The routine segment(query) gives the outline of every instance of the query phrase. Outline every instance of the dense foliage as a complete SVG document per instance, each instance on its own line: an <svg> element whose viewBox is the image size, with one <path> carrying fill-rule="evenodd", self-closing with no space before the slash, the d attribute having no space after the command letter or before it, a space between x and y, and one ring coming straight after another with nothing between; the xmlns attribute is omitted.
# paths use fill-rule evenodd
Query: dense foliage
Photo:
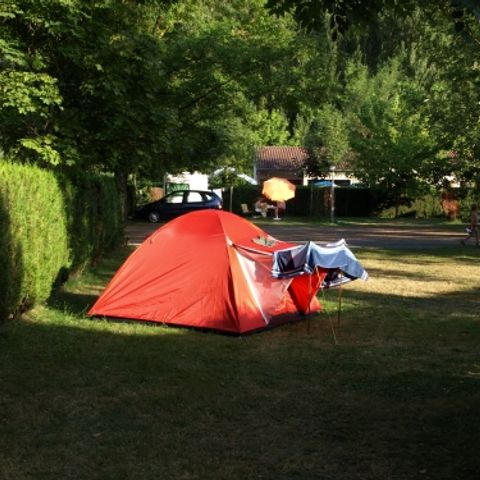
<svg viewBox="0 0 480 480"><path fill-rule="evenodd" d="M0 170L0 319L24 310L47 299L56 283L65 279L68 272L80 269L117 245L123 231L121 214L115 182L107 177L78 176L75 181L63 178L60 182L55 174L39 167L1 162Z"/></svg>
<svg viewBox="0 0 480 480"><path fill-rule="evenodd" d="M223 165L251 174L253 150L256 145L308 145L312 152L311 173L321 175L328 166L349 163L355 174L368 184L378 186L397 204L433 185L439 187L447 174L478 185L480 132L478 111L480 74L478 60L480 33L478 8L469 0L425 2L386 0L269 0L235 0L231 2L200 0L121 2L110 0L8 0L0 5L0 146L4 155L19 161L34 158L41 167L113 172L123 185L130 174L159 180L165 172L188 170L211 171Z"/></svg>
<svg viewBox="0 0 480 480"><path fill-rule="evenodd" d="M367 217L381 212L382 207L379 192L370 189L349 187L337 189L335 193L335 205L336 215L348 217ZM330 213L330 188L301 186L297 187L295 197L287 202L286 216L303 217L311 216L320 217L328 217ZM261 188L249 185L235 187L232 191L225 192L224 196L225 204L230 204L230 194L232 194L232 210L239 215L244 214L240 205L247 204L252 215L256 215L253 211L255 202L261 194Z"/></svg>
<svg viewBox="0 0 480 480"><path fill-rule="evenodd" d="M65 220L68 234L71 269L77 271L92 263L95 264L102 255L117 246L123 238L123 214L119 198L118 187L111 176L79 174L72 178L66 175L58 176L64 200L65 209L63 213Z"/></svg>
<svg viewBox="0 0 480 480"><path fill-rule="evenodd" d="M27 308L37 302L41 302L47 299L51 292L52 286L60 272L69 266L67 227L65 219L63 199L58 183L52 174L37 168L0 163L0 285L0 318L5 318L9 314Z"/></svg>

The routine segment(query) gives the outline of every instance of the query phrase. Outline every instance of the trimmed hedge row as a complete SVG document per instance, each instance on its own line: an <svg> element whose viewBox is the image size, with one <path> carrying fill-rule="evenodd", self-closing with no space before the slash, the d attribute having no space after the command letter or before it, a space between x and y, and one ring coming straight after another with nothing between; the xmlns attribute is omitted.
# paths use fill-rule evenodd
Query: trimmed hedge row
<svg viewBox="0 0 480 480"><path fill-rule="evenodd" d="M453 214L448 211L448 206L445 201L445 191L443 194L435 190L405 203L398 208L399 216L419 218L448 217L453 219L459 217L465 220L469 217L471 203L478 203L478 193L471 190L461 189L452 189L448 194L449 204L454 203L458 212ZM396 211L395 207L385 207L382 194L372 189L349 187L335 188L335 217L364 217L377 216L381 218L394 218ZM295 197L287 202L287 215L298 216L330 217L330 188L314 188L303 186L297 186ZM232 207L234 212L238 214L242 214L241 203L247 204L252 209L256 200L261 194L261 186L240 186L233 189ZM223 191L224 208L228 209L230 200L230 189Z"/></svg>
<svg viewBox="0 0 480 480"><path fill-rule="evenodd" d="M51 171L46 171L34 166L14 164L3 161L0 165L0 320L15 315L48 299L55 284L65 279L70 271L80 269L117 244L122 235L122 221L117 191L112 178L82 176L73 181L64 177L60 179Z"/></svg>
<svg viewBox="0 0 480 480"><path fill-rule="evenodd" d="M1 163L0 169L0 318L4 318L11 314L27 309L37 302L41 302L47 299L59 272L69 266L68 242L63 199L58 183L52 174L30 166Z"/></svg>
<svg viewBox="0 0 480 480"><path fill-rule="evenodd" d="M358 217L365 217L374 215L378 206L378 202L374 192L368 189L354 188L343 187L335 189L335 214L339 216ZM297 186L296 190L295 197L287 202L287 215L298 216L310 216L321 217L330 215L330 188L313 188L306 186ZM235 213L241 214L241 204L245 203L252 209L256 200L261 194L261 186L241 186L233 188L232 208ZM223 193L224 203L224 208L228 208L229 204L230 191L228 189Z"/></svg>
<svg viewBox="0 0 480 480"><path fill-rule="evenodd" d="M59 177L65 203L65 213L69 242L69 247L71 251L71 268L76 271L80 270L90 263L95 263L103 253L117 246L123 235L123 221L121 209L122 203L114 179L110 177L89 176L83 175L71 179L67 177Z"/></svg>

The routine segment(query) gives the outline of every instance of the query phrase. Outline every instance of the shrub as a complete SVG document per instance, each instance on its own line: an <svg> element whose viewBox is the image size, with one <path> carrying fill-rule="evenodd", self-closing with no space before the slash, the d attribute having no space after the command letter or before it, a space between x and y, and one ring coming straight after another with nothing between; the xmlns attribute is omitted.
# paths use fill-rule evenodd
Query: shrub
<svg viewBox="0 0 480 480"><path fill-rule="evenodd" d="M121 209L122 203L114 179L108 176L95 176L84 174L72 177L62 176L61 181L65 202L65 210L71 254L71 262L73 270L80 270L91 263L95 263L102 254L117 246L123 235L123 222Z"/></svg>
<svg viewBox="0 0 480 480"><path fill-rule="evenodd" d="M78 175L73 178L57 176L51 171L46 171L34 166L0 162L0 319L15 315L48 298L55 284L66 279L70 271L77 271L94 262L104 253L115 247L123 236L122 204L114 179L107 176Z"/></svg>
<svg viewBox="0 0 480 480"><path fill-rule="evenodd" d="M330 188L312 188L308 186L297 186L296 190L295 197L287 202L287 215L300 216L328 217L330 214ZM377 201L375 195L371 190L363 188L345 187L335 189L335 214L339 216L368 216L372 215L377 205ZM261 195L262 186L239 186L233 188L233 199L232 204L234 213L241 214L241 204L246 203L252 209L256 199ZM224 210L229 208L230 189L226 189L223 194L224 206Z"/></svg>
<svg viewBox="0 0 480 480"><path fill-rule="evenodd" d="M70 266L67 226L65 219L63 197L57 180L52 173L27 165L16 165L6 162L0 162L0 286L0 319L25 310L37 302L45 301L50 295L55 280L62 271Z"/></svg>
<svg viewBox="0 0 480 480"><path fill-rule="evenodd" d="M432 218L441 216L445 216L444 205L441 193L435 190L431 192L423 195L411 200L404 204L398 207L398 216L401 217L428 218ZM384 209L379 212L379 217L384 218L395 218L396 208L392 206Z"/></svg>
<svg viewBox="0 0 480 480"><path fill-rule="evenodd" d="M468 223L470 222L471 206L474 204L480 205L480 192L474 189L461 188L458 192L460 208L460 217L463 222Z"/></svg>

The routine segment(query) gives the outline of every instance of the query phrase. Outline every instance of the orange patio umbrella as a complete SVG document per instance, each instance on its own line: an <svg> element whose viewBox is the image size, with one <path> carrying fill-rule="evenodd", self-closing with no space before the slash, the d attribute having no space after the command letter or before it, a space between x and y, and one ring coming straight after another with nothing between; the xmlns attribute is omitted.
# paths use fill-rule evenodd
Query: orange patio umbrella
<svg viewBox="0 0 480 480"><path fill-rule="evenodd" d="M272 201L286 201L294 197L295 195L296 186L285 178L273 177L263 182L263 188L262 192L266 197Z"/></svg>

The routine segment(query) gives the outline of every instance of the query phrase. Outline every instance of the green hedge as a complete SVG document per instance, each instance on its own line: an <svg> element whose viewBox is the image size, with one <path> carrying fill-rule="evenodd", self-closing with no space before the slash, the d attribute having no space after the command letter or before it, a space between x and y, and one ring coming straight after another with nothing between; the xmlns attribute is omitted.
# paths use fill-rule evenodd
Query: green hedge
<svg viewBox="0 0 480 480"><path fill-rule="evenodd" d="M62 176L60 180L65 202L65 214L68 232L72 269L79 270L100 258L103 254L116 246L123 237L123 222L121 208L122 202L113 178L102 176L77 175L73 178Z"/></svg>
<svg viewBox="0 0 480 480"><path fill-rule="evenodd" d="M479 203L480 194L472 188L453 188L448 191L449 202L451 207L453 203L457 203L458 215L447 211L446 206L442 200L442 193L434 189L429 193L418 197L398 207L398 215L402 217L426 218L443 217L447 217L452 219L459 218L465 222L469 221L471 205L474 203ZM395 218L395 207L389 207L379 211L378 216L382 218Z"/></svg>
<svg viewBox="0 0 480 480"><path fill-rule="evenodd" d="M27 165L15 165L2 162L0 168L0 283L0 319L31 307L35 303L45 301L50 295L52 286L60 272L69 267L68 237L63 198L58 182L52 174Z"/></svg>
<svg viewBox="0 0 480 480"><path fill-rule="evenodd" d="M460 211L460 218L463 222L468 223L470 222L471 208L472 204L476 204L480 206L480 191L474 189L470 189L462 188L456 192L459 203Z"/></svg>
<svg viewBox="0 0 480 480"><path fill-rule="evenodd" d="M432 191L432 192L418 197L403 204L398 207L398 216L401 217L426 218L431 218L445 216L445 213L442 204L442 200L441 193L437 191ZM396 213L396 208L392 206L387 208L382 209L377 215L381 218L394 218Z"/></svg>
<svg viewBox="0 0 480 480"><path fill-rule="evenodd" d="M122 237L121 203L113 178L80 176L74 179L58 178L52 171L46 171L34 166L14 164L2 161L0 165L0 320L14 315L48 299L53 287L57 282L65 279L69 272L80 269L100 256L104 252L114 247Z"/></svg>
<svg viewBox="0 0 480 480"><path fill-rule="evenodd" d="M361 216L363 217L373 215L375 212L378 204L375 193L368 189L348 187L344 187L335 189L335 214L338 216L350 217ZM287 202L287 210L285 214L295 216L304 216L327 217L330 215L330 206L329 202L330 192L330 188L313 188L306 186L298 186L296 190L295 197ZM252 209L256 199L261 195L261 186L240 186L233 189L233 197L232 206L235 213L241 214L241 204L245 203ZM224 201L224 208L229 209L229 202L230 192L227 188L223 193Z"/></svg>
<svg viewBox="0 0 480 480"><path fill-rule="evenodd" d="M380 192L367 188L345 187L335 188L335 217L362 217L377 216L381 218L394 218L396 211L394 206L383 207L383 198ZM329 187L313 188L306 186L297 186L295 197L287 202L287 215L297 216L330 217L329 197L331 192ZM422 218L444 217L448 215L442 204L442 193L432 188L431 192L406 202L399 206L398 212L399 216ZM233 189L233 197L232 206L235 213L242 214L241 204L246 203L252 211L256 199L261 195L261 186L238 186ZM480 203L478 192L471 189L452 189L450 193L457 199L460 211L460 216L464 221L468 221L471 203ZM223 193L224 203L224 209L229 210L230 189L226 189Z"/></svg>

